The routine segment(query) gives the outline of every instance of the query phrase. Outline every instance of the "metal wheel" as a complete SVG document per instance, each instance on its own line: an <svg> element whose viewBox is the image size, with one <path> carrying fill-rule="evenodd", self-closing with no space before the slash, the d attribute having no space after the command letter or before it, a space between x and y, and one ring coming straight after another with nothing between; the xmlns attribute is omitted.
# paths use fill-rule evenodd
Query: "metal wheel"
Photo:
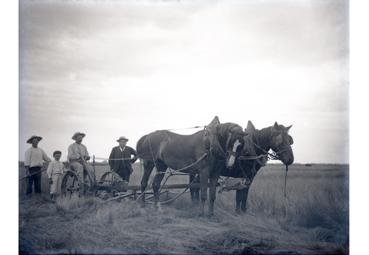
<svg viewBox="0 0 369 255"><path fill-rule="evenodd" d="M96 178L94 172L86 170L84 170L84 188L85 192L91 193L91 195L94 191L96 187Z"/></svg>
<svg viewBox="0 0 369 255"><path fill-rule="evenodd" d="M74 171L68 170L63 174L61 182L61 194L65 197L70 198L75 195L80 196L81 194L81 183L82 183L79 177Z"/></svg>
<svg viewBox="0 0 369 255"><path fill-rule="evenodd" d="M114 191L119 192L123 192L127 190L127 182L122 179L117 173L110 171L106 172L105 172L100 179L99 183L99 187L105 187L109 189L114 192Z"/></svg>
<svg viewBox="0 0 369 255"><path fill-rule="evenodd" d="M71 170L68 170L63 174L62 179L60 186L61 193L64 197L70 198L74 195L78 195L79 196L93 193L94 189L96 186L95 176L94 176L93 172L88 171L84 170L84 179L83 177L78 175L75 171Z"/></svg>

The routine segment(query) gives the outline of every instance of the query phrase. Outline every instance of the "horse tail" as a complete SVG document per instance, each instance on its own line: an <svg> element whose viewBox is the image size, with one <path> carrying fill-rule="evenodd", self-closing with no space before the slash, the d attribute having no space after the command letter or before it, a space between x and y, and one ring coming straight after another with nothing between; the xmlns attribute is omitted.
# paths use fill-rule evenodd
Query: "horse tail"
<svg viewBox="0 0 369 255"><path fill-rule="evenodd" d="M138 141L136 147L136 149L138 157L143 159L147 153L145 149L145 142L148 135L145 135L141 137Z"/></svg>

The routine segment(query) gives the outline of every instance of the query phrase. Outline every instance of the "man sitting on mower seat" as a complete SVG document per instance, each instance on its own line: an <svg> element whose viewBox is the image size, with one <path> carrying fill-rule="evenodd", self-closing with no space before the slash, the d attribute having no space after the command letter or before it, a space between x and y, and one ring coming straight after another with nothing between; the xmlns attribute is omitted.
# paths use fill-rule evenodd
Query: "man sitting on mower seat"
<svg viewBox="0 0 369 255"><path fill-rule="evenodd" d="M76 132L72 137L72 139L76 141L68 147L68 159L70 163L72 170L76 171L79 176L83 178L84 177L83 170L89 171L91 172L92 170L90 166L85 162L90 159L86 146L82 144L82 141L85 136L85 134L80 132Z"/></svg>

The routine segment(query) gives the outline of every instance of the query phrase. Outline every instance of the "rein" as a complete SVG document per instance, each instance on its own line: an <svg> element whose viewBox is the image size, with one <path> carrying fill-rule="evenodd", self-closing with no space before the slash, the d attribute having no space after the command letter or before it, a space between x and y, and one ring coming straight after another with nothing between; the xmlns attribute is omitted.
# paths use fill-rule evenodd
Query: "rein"
<svg viewBox="0 0 369 255"><path fill-rule="evenodd" d="M274 151L271 153L267 151L261 147L253 141L252 140L253 145L265 153L266 154L262 156L268 155L266 156L268 156L268 161L269 159L274 160L280 160L279 156L278 155L286 151L291 150L288 148L289 149L280 150L276 152Z"/></svg>
<svg viewBox="0 0 369 255"><path fill-rule="evenodd" d="M287 179L288 165L286 165L285 177L284 188L284 196L286 199L286 191Z"/></svg>
<svg viewBox="0 0 369 255"><path fill-rule="evenodd" d="M183 128L178 128L166 129L169 131L183 130L192 129L204 128L207 126L198 126L200 125L196 126Z"/></svg>
<svg viewBox="0 0 369 255"><path fill-rule="evenodd" d="M212 143L211 141L210 148L210 152L212 155L213 148L216 147L219 151L222 157L223 156L225 159L227 156L227 155L225 151L223 149L219 142L217 135L215 135L215 140L214 138ZM231 133L229 132L227 140L227 145L228 145L231 138ZM208 131L206 126L205 128L205 136L209 135L208 134Z"/></svg>

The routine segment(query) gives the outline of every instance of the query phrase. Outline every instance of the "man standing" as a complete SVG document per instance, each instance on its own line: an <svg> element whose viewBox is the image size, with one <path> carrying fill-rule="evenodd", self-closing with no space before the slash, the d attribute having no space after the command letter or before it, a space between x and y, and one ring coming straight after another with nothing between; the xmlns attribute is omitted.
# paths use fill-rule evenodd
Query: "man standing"
<svg viewBox="0 0 369 255"><path fill-rule="evenodd" d="M44 162L50 162L51 160L42 149L37 146L42 137L34 135L26 141L33 146L26 150L25 155L25 159L24 164L27 171L28 176L28 184L26 193L28 196L32 194L33 184L34 186L34 192L40 195L41 191L41 170Z"/></svg>
<svg viewBox="0 0 369 255"><path fill-rule="evenodd" d="M86 161L90 159L90 157L86 146L82 144L82 141L85 136L85 134L80 132L76 132L72 137L72 139L76 141L68 147L68 156L67 156L71 166L72 170L76 171L79 176L84 180L84 169L90 173L92 172L91 166L87 165Z"/></svg>
<svg viewBox="0 0 369 255"><path fill-rule="evenodd" d="M136 151L132 148L128 146L126 146L128 140L125 136L121 136L117 141L120 145L113 148L109 157L109 163L111 170L115 172L124 180L128 183L129 181L130 176L133 171L132 165L137 159L137 155ZM133 159L132 157L133 154Z"/></svg>

